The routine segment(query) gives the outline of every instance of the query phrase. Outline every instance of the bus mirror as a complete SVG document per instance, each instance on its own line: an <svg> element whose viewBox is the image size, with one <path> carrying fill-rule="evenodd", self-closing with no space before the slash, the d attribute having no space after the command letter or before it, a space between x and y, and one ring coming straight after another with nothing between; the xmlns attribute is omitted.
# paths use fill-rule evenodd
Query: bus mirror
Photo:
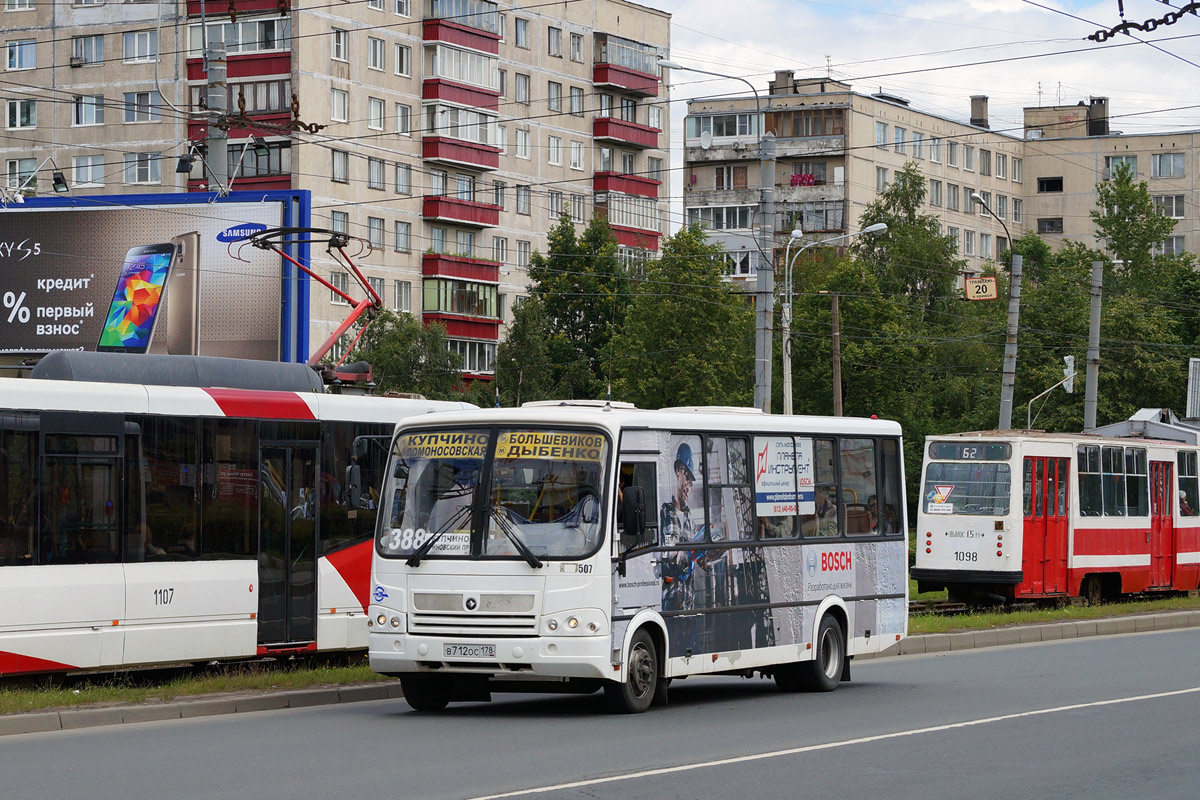
<svg viewBox="0 0 1200 800"><path fill-rule="evenodd" d="M344 489L347 509L358 509L361 505L361 486L362 482L360 465L352 464L346 468Z"/></svg>
<svg viewBox="0 0 1200 800"><path fill-rule="evenodd" d="M355 457L360 459L365 457L368 453L370 445L370 437L362 436L354 438L353 445L353 453Z"/></svg>
<svg viewBox="0 0 1200 800"><path fill-rule="evenodd" d="M646 521L645 517L646 513L644 492L642 488L637 486L625 486L622 491L622 499L620 513L623 527L622 536L622 545L623 549L629 549L641 542L644 537Z"/></svg>

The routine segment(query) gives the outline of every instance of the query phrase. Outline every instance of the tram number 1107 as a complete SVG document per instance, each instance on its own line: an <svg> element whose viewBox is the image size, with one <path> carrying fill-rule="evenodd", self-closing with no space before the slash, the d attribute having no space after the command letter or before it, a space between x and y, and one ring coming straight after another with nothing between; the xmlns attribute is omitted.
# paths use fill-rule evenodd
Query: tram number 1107
<svg viewBox="0 0 1200 800"><path fill-rule="evenodd" d="M167 605L172 603L174 592L173 587L157 589L153 591L155 605Z"/></svg>

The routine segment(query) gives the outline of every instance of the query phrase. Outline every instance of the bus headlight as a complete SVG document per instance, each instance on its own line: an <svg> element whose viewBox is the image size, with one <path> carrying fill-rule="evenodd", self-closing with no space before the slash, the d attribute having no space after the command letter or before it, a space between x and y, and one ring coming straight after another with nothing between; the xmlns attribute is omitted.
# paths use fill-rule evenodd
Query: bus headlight
<svg viewBox="0 0 1200 800"><path fill-rule="evenodd" d="M386 614L381 613L376 616L376 624L381 627L384 627L387 622Z"/></svg>
<svg viewBox="0 0 1200 800"><path fill-rule="evenodd" d="M543 617L542 626L542 631L547 634L552 633L556 635L600 635L608 632L607 621L603 612L598 609L583 609L569 612L563 612Z"/></svg>

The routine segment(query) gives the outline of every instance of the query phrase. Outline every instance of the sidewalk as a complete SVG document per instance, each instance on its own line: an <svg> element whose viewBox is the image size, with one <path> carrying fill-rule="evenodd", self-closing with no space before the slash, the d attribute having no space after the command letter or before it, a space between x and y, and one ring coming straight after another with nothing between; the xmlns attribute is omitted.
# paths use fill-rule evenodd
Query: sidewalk
<svg viewBox="0 0 1200 800"><path fill-rule="evenodd" d="M208 696L163 703L76 708L51 711L0 715L0 736L15 734L77 729L98 726L303 707L374 700L399 699L402 695L398 680L378 683L282 692ZM880 654L856 656L854 660L932 653L1085 637L1196 627L1200 627L1200 610L1031 625L962 633L920 635L909 637Z"/></svg>

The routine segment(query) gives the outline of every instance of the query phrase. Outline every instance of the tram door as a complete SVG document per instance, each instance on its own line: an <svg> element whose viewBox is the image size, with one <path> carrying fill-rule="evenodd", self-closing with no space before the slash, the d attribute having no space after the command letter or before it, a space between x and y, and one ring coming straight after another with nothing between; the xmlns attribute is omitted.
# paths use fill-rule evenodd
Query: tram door
<svg viewBox="0 0 1200 800"><path fill-rule="evenodd" d="M1068 513L1069 459L1041 457L1025 457L1024 462L1024 527L1022 547L1023 593L1036 595L1061 593L1066 591L1066 569Z"/></svg>
<svg viewBox="0 0 1200 800"><path fill-rule="evenodd" d="M265 646L315 642L317 606L317 448L315 444L264 445L260 451L259 608L258 643Z"/></svg>
<svg viewBox="0 0 1200 800"><path fill-rule="evenodd" d="M1173 579L1173 568L1175 553L1172 517L1173 502L1172 485L1172 463L1152 461L1150 465L1151 493L1151 525L1149 536L1151 561L1149 587L1169 587Z"/></svg>

